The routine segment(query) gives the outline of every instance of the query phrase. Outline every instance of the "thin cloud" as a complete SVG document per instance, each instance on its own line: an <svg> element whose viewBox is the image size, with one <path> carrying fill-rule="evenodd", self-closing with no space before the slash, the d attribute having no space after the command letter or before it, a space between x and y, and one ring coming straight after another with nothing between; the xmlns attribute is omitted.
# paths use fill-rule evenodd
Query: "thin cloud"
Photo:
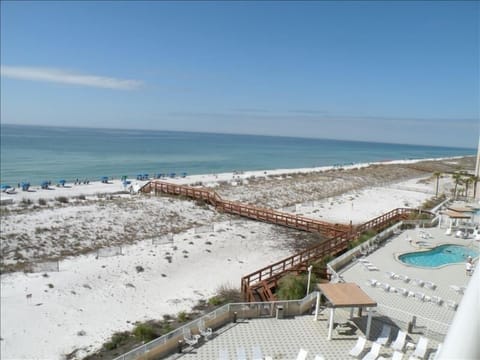
<svg viewBox="0 0 480 360"><path fill-rule="evenodd" d="M94 75L83 74L52 68L27 67L11 66L1 66L1 77L24 80L50 82L84 86L113 89L118 90L133 90L142 86L144 82L137 80L130 80Z"/></svg>

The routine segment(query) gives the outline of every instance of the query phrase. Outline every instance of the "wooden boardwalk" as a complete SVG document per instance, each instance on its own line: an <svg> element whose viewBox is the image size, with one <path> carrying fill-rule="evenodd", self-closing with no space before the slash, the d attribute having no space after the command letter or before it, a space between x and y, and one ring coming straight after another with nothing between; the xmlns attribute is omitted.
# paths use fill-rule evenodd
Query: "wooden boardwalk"
<svg viewBox="0 0 480 360"><path fill-rule="evenodd" d="M411 214L419 212L415 209L401 208L395 209L356 227L342 224L334 224L287 213L226 200L213 190L173 184L167 182L155 180L147 183L139 190L145 193L166 194L184 196L196 200L200 200L210 204L220 211L256 220L310 232L319 233L326 237L325 241L245 276L241 280L241 290L245 301L271 301L275 299L273 294L277 286L277 282L281 277L290 272L303 272L312 263L328 256L337 256L348 249L348 244L356 239L364 232L370 230L378 230L398 221L408 219Z"/></svg>
<svg viewBox="0 0 480 360"><path fill-rule="evenodd" d="M151 181L144 186L140 190L146 193L155 192L155 194L161 193L185 196L197 200L202 200L212 205L219 211L232 214L237 215L255 220L261 221L305 231L319 233L329 238L337 236L351 231L351 227L347 225L331 223L278 211L271 209L258 207L251 205L225 200L217 193L213 190L202 188L196 188L184 185L177 185L162 181Z"/></svg>

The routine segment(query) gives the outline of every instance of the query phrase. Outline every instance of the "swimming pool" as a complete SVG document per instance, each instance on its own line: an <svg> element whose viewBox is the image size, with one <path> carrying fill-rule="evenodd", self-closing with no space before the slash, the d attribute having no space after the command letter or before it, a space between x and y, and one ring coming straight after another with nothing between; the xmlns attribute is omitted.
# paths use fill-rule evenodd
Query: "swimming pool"
<svg viewBox="0 0 480 360"><path fill-rule="evenodd" d="M447 244L439 246L427 251L416 252L403 254L398 257L399 260L405 264L420 267L425 267L436 268L445 265L466 262L468 256L474 258L479 255L478 251L464 246Z"/></svg>

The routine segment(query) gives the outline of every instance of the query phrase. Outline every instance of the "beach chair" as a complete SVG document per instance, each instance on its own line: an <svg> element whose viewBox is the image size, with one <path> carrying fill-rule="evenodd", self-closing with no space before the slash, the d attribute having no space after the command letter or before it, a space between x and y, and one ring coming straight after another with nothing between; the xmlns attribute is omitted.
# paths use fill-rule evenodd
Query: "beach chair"
<svg viewBox="0 0 480 360"><path fill-rule="evenodd" d="M379 285L385 292L388 292L390 288L390 285L387 283L383 283Z"/></svg>
<svg viewBox="0 0 480 360"><path fill-rule="evenodd" d="M399 275L399 279L405 282L406 283L407 283L411 280L410 279L407 275Z"/></svg>
<svg viewBox="0 0 480 360"><path fill-rule="evenodd" d="M365 268L370 271L379 271L379 268L373 265L366 265Z"/></svg>
<svg viewBox="0 0 480 360"><path fill-rule="evenodd" d="M379 282L375 279L369 279L367 282L367 284L371 286L372 287L376 287L378 283Z"/></svg>
<svg viewBox="0 0 480 360"><path fill-rule="evenodd" d="M404 353L398 351L394 351L392 358L389 360L402 360L404 355ZM382 356L381 356L376 360L386 360L388 359Z"/></svg>
<svg viewBox="0 0 480 360"><path fill-rule="evenodd" d="M448 228L445 233L445 235L450 236L452 235L452 229L450 228Z"/></svg>
<svg viewBox="0 0 480 360"><path fill-rule="evenodd" d="M240 347L236 349L237 360L247 360L247 358L245 350L243 347Z"/></svg>
<svg viewBox="0 0 480 360"><path fill-rule="evenodd" d="M205 323L203 319L199 320L198 329L200 333L204 338L208 340L209 336L210 338L213 332L211 328L207 328L205 327Z"/></svg>
<svg viewBox="0 0 480 360"><path fill-rule="evenodd" d="M409 358L409 360L413 360L424 359L426 354L428 342L428 339L421 336L414 352Z"/></svg>
<svg viewBox="0 0 480 360"><path fill-rule="evenodd" d="M441 297L437 296L432 296L431 301L432 302L438 305L439 306L441 306L443 303L443 299Z"/></svg>
<svg viewBox="0 0 480 360"><path fill-rule="evenodd" d="M463 294L463 288L459 286L454 285L450 285L450 289L451 289L459 294Z"/></svg>
<svg viewBox="0 0 480 360"><path fill-rule="evenodd" d="M451 300L448 300L446 303L447 307L448 307L453 310L455 311L457 309L458 305L455 301Z"/></svg>
<svg viewBox="0 0 480 360"><path fill-rule="evenodd" d="M408 290L404 288L398 288L397 291L397 293L405 297L408 296Z"/></svg>
<svg viewBox="0 0 480 360"><path fill-rule="evenodd" d="M298 354L296 358L296 360L306 360L308 353L308 351L304 349L300 349Z"/></svg>
<svg viewBox="0 0 480 360"><path fill-rule="evenodd" d="M425 281L424 283L424 287L425 287L431 290L435 290L437 286L436 284L430 281Z"/></svg>
<svg viewBox="0 0 480 360"><path fill-rule="evenodd" d="M397 336L394 342L392 343L391 348L398 351L403 351L404 346L405 346L406 337L407 335L405 331L399 330L397 334Z"/></svg>
<svg viewBox="0 0 480 360"><path fill-rule="evenodd" d="M381 344L374 342L373 344L372 342L372 347L368 353L364 356L362 360L375 360L378 356L381 348Z"/></svg>
<svg viewBox="0 0 480 360"><path fill-rule="evenodd" d="M322 355L318 354L317 354L314 359L315 360L325 360L325 359Z"/></svg>
<svg viewBox="0 0 480 360"><path fill-rule="evenodd" d="M386 276L391 279L398 279L399 277L400 276L393 272L386 272Z"/></svg>
<svg viewBox="0 0 480 360"><path fill-rule="evenodd" d="M364 349L366 342L366 338L365 338L361 336L357 339L357 342L354 347L350 350L349 355L354 357L358 358L360 354L364 351Z"/></svg>
<svg viewBox="0 0 480 360"><path fill-rule="evenodd" d="M391 326L389 325L383 324L383 326L381 332L381 333L377 339L376 342L382 345L386 345L388 343L390 335L391 330Z"/></svg>
<svg viewBox="0 0 480 360"><path fill-rule="evenodd" d="M424 281L420 279L413 279L412 281L414 285L416 285L420 287L423 287L424 285Z"/></svg>
<svg viewBox="0 0 480 360"><path fill-rule="evenodd" d="M193 346L197 344L199 339L202 336L198 335L192 335L191 332L190 328L184 328L183 333L184 340L188 345Z"/></svg>
<svg viewBox="0 0 480 360"><path fill-rule="evenodd" d="M425 300L425 294L424 294L420 292L415 292L414 297L416 300L423 301Z"/></svg>

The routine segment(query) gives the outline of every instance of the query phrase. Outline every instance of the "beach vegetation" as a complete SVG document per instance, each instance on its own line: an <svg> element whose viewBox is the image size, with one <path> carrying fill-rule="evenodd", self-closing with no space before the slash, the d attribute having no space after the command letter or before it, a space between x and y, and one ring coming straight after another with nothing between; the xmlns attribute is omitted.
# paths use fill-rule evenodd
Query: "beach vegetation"
<svg viewBox="0 0 480 360"><path fill-rule="evenodd" d="M188 315L185 311L182 311L178 313L177 318L179 322L183 323L189 320L189 316Z"/></svg>
<svg viewBox="0 0 480 360"><path fill-rule="evenodd" d="M122 332L118 332L113 334L110 341L104 344L104 348L107 350L114 350L128 342L128 341L130 337L130 333L126 331Z"/></svg>
<svg viewBox="0 0 480 360"><path fill-rule="evenodd" d="M57 202L65 204L69 202L69 199L65 196L58 196L60 197L56 197L55 199Z"/></svg>
<svg viewBox="0 0 480 360"><path fill-rule="evenodd" d="M154 328L151 324L147 323L141 323L136 326L133 331L133 334L138 340L146 342L150 341L158 337L158 336Z"/></svg>
<svg viewBox="0 0 480 360"><path fill-rule="evenodd" d="M38 199L38 204L42 206L44 206L48 203L47 202L45 199L41 198Z"/></svg>
<svg viewBox="0 0 480 360"><path fill-rule="evenodd" d="M306 294L308 278L307 274L297 275L292 274L288 274L280 279L278 283L278 287L276 293L279 300L295 300L303 298ZM310 281L312 285L317 282L316 276L312 273ZM313 291L314 287L310 286L310 290Z"/></svg>
<svg viewBox="0 0 480 360"><path fill-rule="evenodd" d="M22 200L20 202L21 206L26 207L32 204L32 200L27 198L22 198Z"/></svg>

